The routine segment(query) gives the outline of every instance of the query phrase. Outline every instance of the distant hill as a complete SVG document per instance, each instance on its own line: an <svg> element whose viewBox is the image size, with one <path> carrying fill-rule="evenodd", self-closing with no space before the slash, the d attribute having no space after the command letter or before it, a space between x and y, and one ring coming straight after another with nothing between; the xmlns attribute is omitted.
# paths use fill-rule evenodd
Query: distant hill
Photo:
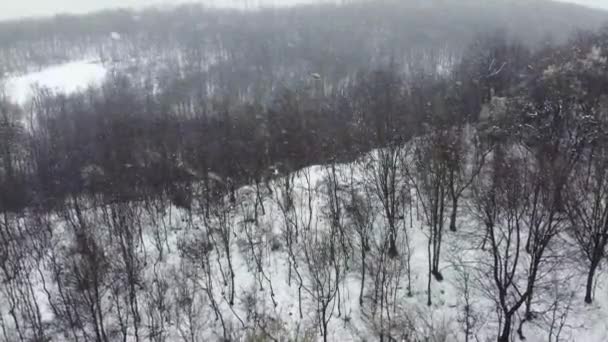
<svg viewBox="0 0 608 342"><path fill-rule="evenodd" d="M161 10L152 8L139 11L127 10L108 10L85 15L61 15L50 18L0 22L0 66L7 71L22 70L32 66L41 66L73 60L100 56L122 60L136 56L166 56L189 50L219 51L232 58L252 64L259 63L289 64L289 68L330 69L333 62L340 61L336 67L349 69L387 62L391 55L422 49L443 49L457 56L477 35L502 30L532 46L550 37L554 42L563 42L577 29L596 30L608 20L608 12L571 4L549 1L509 0L404 0L352 1L345 0L339 5L332 3L314 4L249 11L206 8L199 4L183 5ZM120 40L111 39L112 31L120 34Z"/></svg>

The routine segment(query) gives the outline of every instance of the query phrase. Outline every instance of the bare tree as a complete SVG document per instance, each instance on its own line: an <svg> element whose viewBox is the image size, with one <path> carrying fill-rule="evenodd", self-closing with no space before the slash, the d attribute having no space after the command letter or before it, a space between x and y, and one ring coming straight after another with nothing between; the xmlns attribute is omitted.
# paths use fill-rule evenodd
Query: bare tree
<svg viewBox="0 0 608 342"><path fill-rule="evenodd" d="M481 260L484 270L480 277L483 289L496 303L499 323L498 342L510 342L515 315L528 298L529 294L526 279L521 275L522 269L521 259L523 250L524 239L523 230L523 216L525 212L525 206L521 199L525 195L521 180L521 161L508 155L499 147L494 150L492 164L487 177L481 177L475 184L472 210L477 220L487 231L487 238L490 246L488 254L490 261Z"/></svg>
<svg viewBox="0 0 608 342"><path fill-rule="evenodd" d="M586 288L584 300L590 304L593 300L593 291L596 272L605 258L608 241L608 150L604 139L588 149L582 162L577 167L570 180L567 190L567 198L565 202L569 220L572 226L570 232L587 262L587 271Z"/></svg>
<svg viewBox="0 0 608 342"><path fill-rule="evenodd" d="M553 270L549 262L559 262L556 254L551 251L553 241L563 230L566 220L561 211L560 204L562 189L564 184L561 175L555 172L558 166L563 173L568 167L564 165L550 164L539 162L537 158L532 157L523 152L524 160L529 160L525 167L521 167L522 175L519 180L523 191L519 200L523 206L524 210L522 218L522 223L526 237L525 250L529 257L527 288L527 295L524 317L520 323L518 330L519 337L524 339L523 328L524 323L535 317L532 307L533 299L538 297L535 291L540 280L545 278Z"/></svg>
<svg viewBox="0 0 608 342"><path fill-rule="evenodd" d="M446 164L448 171L448 188L452 204L450 220L449 226L451 231L457 231L456 223L460 199L481 171L485 162L489 149L484 147L476 131L471 126L459 125L449 129L446 150Z"/></svg>
<svg viewBox="0 0 608 342"><path fill-rule="evenodd" d="M372 247L371 242L373 231L373 227L376 217L376 211L373 205L373 195L368 191L368 187L362 186L355 181L354 173L355 165L350 168L349 186L350 198L345 209L356 233L357 237L356 245L360 253L361 275L361 282L359 296L359 304L363 307L363 301L366 281L368 257Z"/></svg>
<svg viewBox="0 0 608 342"><path fill-rule="evenodd" d="M195 255L190 254L190 247L183 246L184 259L180 264L175 275L175 286L171 291L171 296L173 311L171 314L175 320L175 324L178 334L184 342L192 342L199 341L207 337L206 333L213 325L213 317L214 313L208 310L213 307L209 302L207 297L208 293L205 289L205 284L200 283L200 270L197 264L191 264L190 257ZM204 243L198 246L204 249L208 248L208 244ZM215 315L216 320L222 319Z"/></svg>
<svg viewBox="0 0 608 342"><path fill-rule="evenodd" d="M302 246L308 279L304 287L311 297L316 308L316 314L320 331L324 342L329 341L329 324L335 313L335 308L338 302L339 290L345 273L342 266L342 258L340 250L336 248L339 244L337 237L337 232L324 232L315 228L305 231L303 234Z"/></svg>
<svg viewBox="0 0 608 342"><path fill-rule="evenodd" d="M143 244L143 236L140 218L142 209L136 204L120 203L102 207L102 219L110 234L114 243L109 247L118 257L110 261L113 267L115 276L113 280L113 294L115 295L116 307L120 309L123 300L125 305L125 312L118 316L125 319L121 321L124 339L131 335L129 327L133 327L133 337L139 342L141 325L140 308L138 296L143 285L141 272L144 266L144 262L140 256L140 249Z"/></svg>
<svg viewBox="0 0 608 342"><path fill-rule="evenodd" d="M108 304L105 298L108 290L108 280L110 273L110 267L106 248L97 237L101 232L94 232L92 222L85 217L79 200L74 197L71 202L63 209L63 216L70 228L70 235L73 237L67 253L58 258L59 263L56 267L64 270L57 273L56 283L63 283L64 295L62 299L66 308L72 311L71 317L79 317L78 322L84 323L83 332L85 341L92 334L96 341L110 342L108 331Z"/></svg>
<svg viewBox="0 0 608 342"><path fill-rule="evenodd" d="M428 230L428 263L427 304L431 306L431 279L433 275L439 281L444 279L439 269L439 265L444 226L446 221L445 209L449 193L447 160L445 146L445 131L438 129L434 129L428 134L420 137L413 141L414 145L407 164L404 168L404 172L415 190L417 200L421 205L423 217Z"/></svg>
<svg viewBox="0 0 608 342"><path fill-rule="evenodd" d="M278 207L282 217L282 236L285 242L286 248L288 255L288 285L291 286L291 282L294 277L298 288L298 305L300 318L304 318L302 305L304 285L304 279L300 270L300 260L297 248L298 238L303 230L310 230L313 223L314 214L313 207L314 192L310 183L310 179L309 170L302 170L299 172L307 181L307 186L304 190L302 202L299 206L295 205L293 186L296 174L289 174L277 180L276 185L278 191L273 191L275 194L275 201Z"/></svg>
<svg viewBox="0 0 608 342"><path fill-rule="evenodd" d="M270 296L275 308L278 305L275 296L272 280L269 273L265 268L265 261L271 248L272 233L269 228L258 220L258 211L263 209L258 203L260 200L258 189L256 189L254 194L250 193L248 197L240 203L240 208L241 212L244 217L241 225L247 244L246 256L248 254L249 267L251 271L255 275L260 291L264 291L267 284L270 291Z"/></svg>
<svg viewBox="0 0 608 342"><path fill-rule="evenodd" d="M459 310L458 317L458 321L462 327L465 342L469 342L473 337L477 339L477 333L482 322L481 321L483 317L476 307L474 280L473 270L468 266L462 258L459 258L454 261L454 267L458 275L457 287L463 297L460 302L462 306L462 310Z"/></svg>
<svg viewBox="0 0 608 342"><path fill-rule="evenodd" d="M345 208L344 190L341 181L342 172L337 167L335 163L330 163L325 170L325 189L324 194L327 199L327 205L324 214L330 223L332 233L337 234L337 240L343 258L345 272L350 269L350 257L352 249L352 242L349 234L347 233L345 225Z"/></svg>
<svg viewBox="0 0 608 342"><path fill-rule="evenodd" d="M386 219L389 242L388 251L390 257L397 257L399 253L396 243L398 236L398 225L399 211L401 208L400 184L401 178L400 167L401 155L403 147L399 143L395 142L384 148L381 148L371 153L369 157L370 158L366 165L366 177L370 178L366 181L371 185L375 196L381 204L384 218Z"/></svg>
<svg viewBox="0 0 608 342"><path fill-rule="evenodd" d="M221 335L224 340L230 340L231 336L230 323L219 300L216 287L227 287L225 275L217 269L212 261L213 255L218 246L211 242L210 235L214 233L206 226L204 230L195 231L194 236L185 236L179 243L178 248L183 261L182 271L186 279L183 280L183 285L175 295L179 299L175 306L182 318L180 332L185 341L193 342L199 338L206 328L197 321L206 316L204 310L199 310L200 304L204 302L211 311L210 315L214 317L215 324L221 328ZM217 286L216 274L220 272L220 286ZM218 269L220 266L220 256L217 255ZM226 296L222 295L223 299L226 300Z"/></svg>

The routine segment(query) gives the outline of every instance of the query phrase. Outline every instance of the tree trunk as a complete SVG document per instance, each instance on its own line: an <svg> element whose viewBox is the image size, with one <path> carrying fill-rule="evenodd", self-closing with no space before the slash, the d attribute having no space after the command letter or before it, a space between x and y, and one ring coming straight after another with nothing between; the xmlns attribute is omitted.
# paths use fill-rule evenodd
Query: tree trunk
<svg viewBox="0 0 608 342"><path fill-rule="evenodd" d="M525 302L525 310L524 321L528 321L533 319L532 311L531 309L532 301L534 294L534 290L537 277L538 270L540 262L539 260L534 260L530 276L528 280L528 296Z"/></svg>
<svg viewBox="0 0 608 342"><path fill-rule="evenodd" d="M388 254L391 259L393 259L397 257L398 255L398 251L396 245L396 237L394 233L392 232L391 231L390 236L389 249Z"/></svg>
<svg viewBox="0 0 608 342"><path fill-rule="evenodd" d="M498 338L497 342L508 342L510 341L511 329L511 316L507 316L505 319L504 325L502 331L502 332Z"/></svg>
<svg viewBox="0 0 608 342"><path fill-rule="evenodd" d="M587 278L586 288L585 299L584 298L585 303L590 304L591 304L593 300L592 296L593 292L593 288L595 272L597 268L597 262L593 261L590 267Z"/></svg>
<svg viewBox="0 0 608 342"><path fill-rule="evenodd" d="M458 197L454 196L452 198L452 209L450 221L450 231L455 232L456 232L456 222L458 206Z"/></svg>
<svg viewBox="0 0 608 342"><path fill-rule="evenodd" d="M365 241L362 245L361 251L362 255L361 254L362 262L362 269L361 286L360 290L359 303L361 307L363 304L363 296L365 280L366 270L366 250Z"/></svg>
<svg viewBox="0 0 608 342"><path fill-rule="evenodd" d="M326 315L327 305L323 305L322 320L322 325L323 341L326 342L328 341L328 331L327 333L328 325L328 320L326 319Z"/></svg>
<svg viewBox="0 0 608 342"><path fill-rule="evenodd" d="M431 238L429 238L428 245L428 253L429 257L428 264L428 272L427 293L427 305L430 306L432 305L431 296L431 286L432 268L432 264L431 243Z"/></svg>

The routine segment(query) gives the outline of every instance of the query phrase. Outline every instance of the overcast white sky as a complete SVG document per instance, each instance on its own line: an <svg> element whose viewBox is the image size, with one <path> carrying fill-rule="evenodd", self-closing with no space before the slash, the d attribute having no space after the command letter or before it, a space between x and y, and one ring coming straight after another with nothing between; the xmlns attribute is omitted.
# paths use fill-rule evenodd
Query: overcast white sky
<svg viewBox="0 0 608 342"><path fill-rule="evenodd" d="M608 0L560 0L558 1L574 3L584 5L590 7L600 8L608 10Z"/></svg>
<svg viewBox="0 0 608 342"><path fill-rule="evenodd" d="M106 8L127 7L141 8L145 6L163 4L175 4L187 2L200 2L216 6L243 6L246 4L253 6L258 4L267 5L291 5L295 3L311 2L319 0L0 0L0 20L31 16L45 16L60 13L84 13ZM608 0L558 0L560 1L576 3L592 7L604 8L608 10Z"/></svg>

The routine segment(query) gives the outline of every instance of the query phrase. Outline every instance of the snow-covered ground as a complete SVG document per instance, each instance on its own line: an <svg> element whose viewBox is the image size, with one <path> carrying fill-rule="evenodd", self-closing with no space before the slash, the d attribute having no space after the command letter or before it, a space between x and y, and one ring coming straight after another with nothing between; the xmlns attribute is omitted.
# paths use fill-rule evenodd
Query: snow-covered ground
<svg viewBox="0 0 608 342"><path fill-rule="evenodd" d="M5 81L5 90L9 98L14 102L20 104L24 104L31 98L34 87L41 87L48 88L54 92L69 93L86 88L91 85L99 85L104 79L108 70L102 64L96 61L82 60L48 67L36 72L33 72L22 75L10 77Z"/></svg>
<svg viewBox="0 0 608 342"><path fill-rule="evenodd" d="M265 212L255 226L249 220L254 201L254 188L247 186L238 191L237 202L244 205L234 207L229 216L235 233L231 252L235 269L238 302L243 303L244 294L257 290L258 309L281 321L287 331L294 332L300 329L318 329L316 303L310 294L304 291L302 309L303 317L299 317L298 281L290 267L290 256L283 241L276 251L271 247L273 239L283 239L287 220L306 219L312 211L314 218L310 228L321 231L328 229L326 188L329 167L313 166L290 175L294 191L294 216L285 217L280 206L282 199L280 194L284 179L277 180L271 184L274 195L266 193L264 203ZM427 230L416 207L404 216L399 224L408 235L411 252L412 297L407 294L407 276L403 272L393 298L397 302L393 319L401 324L408 322L413 324L419 341L464 341L462 318L465 309L463 279L464 274L469 275L470 309L475 319L471 340L494 341L498 330L495 304L481 284L492 284L488 279L479 279L487 275L482 265L490 258L490 254L479 249L480 239L479 226L471 216L466 199L458 219L458 232L450 232L446 229L440 269L445 278L441 283L433 279L431 284L433 304L427 307L427 283L428 277ZM535 319L524 326L526 341L557 341L555 336L549 337L553 318L564 317L565 323L558 341L608 342L608 297L606 289L608 278L604 271L600 272L594 303L590 305L583 304L585 269L574 258L566 257L555 268L554 280L545 280L533 305L539 313ZM368 273L363 307L359 303L361 273L359 255L351 255L354 268L346 271L340 285L339 306L334 307L333 316L329 324L329 341L375 341L378 336L373 332L374 320L369 317L372 299L373 277ZM345 164L338 166L337 172L341 190L361 186L365 181L363 164ZM258 285L258 271L247 248L247 229L256 231L262 245L260 253L266 278ZM224 299L223 308L227 317L245 316L244 306L238 304L231 308L227 304L228 287L223 286L220 273L216 274L217 296ZM304 285L310 287L311 277L304 260L301 244L295 251ZM206 235L203 231L193 232L184 227L173 232L194 240ZM399 239L400 255L388 265L393 268L406 257L404 234ZM571 252L561 238L556 240L554 252L567 255ZM385 224L381 208L376 207L379 213L375 223L379 232ZM514 341L519 341L516 332L518 321L513 329ZM550 301L558 296L561 300L558 305ZM374 246L368 258L374 258ZM216 257L221 258L226 256L220 251ZM317 341L323 339L315 332ZM184 240L177 235L174 241ZM271 297L270 284L274 293ZM440 339L443 333L447 339ZM345 221L346 226L353 223Z"/></svg>
<svg viewBox="0 0 608 342"><path fill-rule="evenodd" d="M318 299L314 290L315 279L311 273L315 266L308 263L303 241L308 241L309 251L320 253L329 228L327 182L331 169L324 166L312 166L289 175L293 199L292 210L283 211L285 178L276 179L261 189L261 203L254 186L240 187L233 203L226 199L225 206L214 208L208 220L196 205L191 211L174 207L145 207L138 204L90 209L85 213L87 223L96 228L90 232L116 272L122 268L121 250L116 239L123 239L108 220L108 211L115 210L125 218L132 230L139 226L141 237L134 240L135 261L141 273L137 298L141 312L140 334L152 334L154 324L162 324L163 341L178 342L192 328L193 341L221 341L225 325L234 340L253 341L270 341L261 334L257 339L244 339L247 334L260 333L255 324L260 324L278 341L298 340L321 341L318 319ZM479 249L480 230L463 202L457 233L446 231L440 268L445 280L431 282L433 304L427 307L427 231L415 204L399 221L399 255L385 264L398 279L389 280L387 299L390 303L391 333L415 330L415 341L464 341L462 318L465 309L463 275L469 274L470 309L475 321L470 341L494 341L498 329L494 300L479 284L485 282L483 261L490 256ZM602 270L593 306L584 304L584 271L574 259L565 258L557 270L555 282L547 281L548 286L538 290L540 300L533 305L541 313L524 327L527 341L557 341L548 337L553 317L559 321L570 302L560 341L608 342L608 297L605 289L607 278ZM331 317L328 327L328 341L377 341L379 314L372 311L374 291L373 261L378 259L386 223L378 203L371 193L375 216L363 304L359 304L361 268L356 236L348 219L342 222L351 235L352 255L347 255L350 266L340 270L339 292L330 306ZM364 190L365 163L337 165L336 173L344 200L348 202L348 189ZM53 229L54 258L71 260L76 239L71 228L59 219ZM34 283L43 318L51 327L54 319L47 297L56 295L57 290L50 280L52 270L46 268L46 282L41 281L38 272L32 272L30 280ZM406 232L411 249L411 297L407 290L407 275L403 267L406 254ZM286 242L287 226L299 227L300 232L291 254ZM106 328L116 324L110 299L104 305ZM111 283L125 280L109 278L101 281L108 286L108 299L116 290ZM321 279L326 281L332 276L333 268L320 268ZM556 308L551 301L554 296L564 296ZM0 312L7 322L10 317L0 304ZM234 285L234 302L230 306L230 295ZM213 307L220 311L220 317L214 314ZM61 341L60 331L53 341ZM231 282L230 267L235 271ZM257 201L257 223L254 219Z"/></svg>

